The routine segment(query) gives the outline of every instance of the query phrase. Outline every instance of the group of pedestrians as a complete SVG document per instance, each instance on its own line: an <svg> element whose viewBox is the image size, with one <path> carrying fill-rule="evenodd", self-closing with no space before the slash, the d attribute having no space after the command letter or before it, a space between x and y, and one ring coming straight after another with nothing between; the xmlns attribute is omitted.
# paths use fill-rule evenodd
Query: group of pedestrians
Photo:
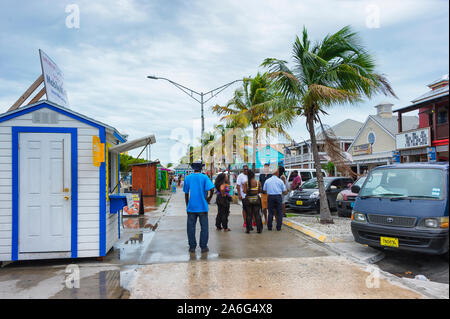
<svg viewBox="0 0 450 319"><path fill-rule="evenodd" d="M284 213L283 206L283 200L287 194L288 190L288 184L286 180L284 167L279 166L274 172L270 173L270 168L269 164L264 164L264 173L260 174L260 178L257 182L254 172L244 165L242 173L238 176L237 183L237 187L239 198L242 202L243 209L242 211L246 232L249 233L256 225L258 234L262 232L262 224L261 212L264 216L265 222L269 231L273 229L273 219L275 216L276 222L276 229L280 232Z"/></svg>
<svg viewBox="0 0 450 319"><path fill-rule="evenodd" d="M287 195L289 186L284 173L284 167L280 166L270 173L270 167L267 163L264 167L264 172L257 181L254 172L244 165L242 173L237 177L237 188L238 196L242 203L242 214L244 221L243 226L248 234L256 227L257 232L261 233L263 229L262 214L270 232L273 228L273 218L276 219L276 230L281 231L284 212L283 207L283 198ZM191 165L195 173L186 176L183 187L185 198L187 214L187 231L189 247L189 251L193 253L197 246L195 235L195 229L198 218L200 225L200 246L202 253L209 251L207 244L209 235L208 228L208 205L215 192L218 209L215 224L217 230L230 231L228 220L232 198L230 192L229 174L222 173L218 175L213 183L207 175L201 173L203 165L200 161Z"/></svg>

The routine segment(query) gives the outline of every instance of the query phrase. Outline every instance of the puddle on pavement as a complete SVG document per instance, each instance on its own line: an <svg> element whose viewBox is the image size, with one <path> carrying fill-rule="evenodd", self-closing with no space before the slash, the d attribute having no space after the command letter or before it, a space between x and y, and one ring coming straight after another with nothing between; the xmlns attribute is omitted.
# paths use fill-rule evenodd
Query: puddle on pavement
<svg viewBox="0 0 450 319"><path fill-rule="evenodd" d="M143 196L144 212L144 213L151 212L157 210L159 206L166 202L167 202L167 198L158 196L145 196L144 198Z"/></svg>
<svg viewBox="0 0 450 319"><path fill-rule="evenodd" d="M115 244L113 253L109 257L114 260L120 260L121 262L138 264L154 236L155 232L158 227L158 221L160 216L154 214L160 206L167 202L167 198L158 196L156 197L144 197L144 214L136 216L122 216L121 235L121 240Z"/></svg>
<svg viewBox="0 0 450 319"><path fill-rule="evenodd" d="M144 215L129 217L123 217L123 228L126 229L146 229L150 230L155 231L158 226L158 223L156 222L153 224L150 222L153 217L154 220L154 217L149 216L144 214Z"/></svg>
<svg viewBox="0 0 450 319"><path fill-rule="evenodd" d="M130 272L134 272L134 270L123 271L115 270L110 271L101 271L94 275L83 278L80 279L79 288L68 288L66 287L51 298L52 299L129 299L129 290L123 287L128 287L131 277Z"/></svg>
<svg viewBox="0 0 450 319"><path fill-rule="evenodd" d="M143 197L144 207L144 214L136 216L123 216L123 229L149 229L155 231L158 225L155 221L151 221L156 217L151 213L156 211L160 206L167 202L167 198L158 196L156 197Z"/></svg>

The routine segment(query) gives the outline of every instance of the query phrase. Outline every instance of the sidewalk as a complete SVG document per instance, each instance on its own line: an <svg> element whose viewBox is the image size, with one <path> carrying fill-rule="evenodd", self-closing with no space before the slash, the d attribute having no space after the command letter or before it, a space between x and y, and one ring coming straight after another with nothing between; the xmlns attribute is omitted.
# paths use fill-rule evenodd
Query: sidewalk
<svg viewBox="0 0 450 319"><path fill-rule="evenodd" d="M242 225L242 206L231 204L230 224L232 232L216 231L214 224L217 208L213 199L209 213L209 253L201 254L198 249L194 255L187 252L186 223L186 213L183 193L178 190L172 197L161 220L151 243L144 253L129 285L130 298L179 298L183 299L204 298L238 299L257 298L398 298L412 299L428 297L395 280L383 276L379 279L372 271L373 269L338 254L323 244L315 241L287 227L283 227L281 232L267 230L266 226L261 234L254 232L246 234ZM197 239L199 231L197 227Z"/></svg>

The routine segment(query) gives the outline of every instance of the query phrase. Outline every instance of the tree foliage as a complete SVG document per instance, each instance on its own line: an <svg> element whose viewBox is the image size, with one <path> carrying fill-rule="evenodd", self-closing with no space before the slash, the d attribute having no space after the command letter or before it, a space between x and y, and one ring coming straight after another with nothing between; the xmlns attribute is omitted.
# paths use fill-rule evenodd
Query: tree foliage
<svg viewBox="0 0 450 319"><path fill-rule="evenodd" d="M269 72L268 76L274 80L276 87L296 114L306 117L307 128L310 134L313 155L319 187L320 199L320 221L324 223L333 222L326 198L322 174L320 168L320 162L314 125L321 122L321 116L326 115L329 108L337 104L355 104L366 98L370 98L376 94L381 93L388 96L397 97L385 76L375 71L376 66L374 57L364 48L357 33L352 30L349 25L334 33L327 35L323 40L312 43L304 26L301 38L297 36L293 46L292 55L293 67L288 67L288 62L280 59L268 58L263 61L262 66L268 68Z"/></svg>

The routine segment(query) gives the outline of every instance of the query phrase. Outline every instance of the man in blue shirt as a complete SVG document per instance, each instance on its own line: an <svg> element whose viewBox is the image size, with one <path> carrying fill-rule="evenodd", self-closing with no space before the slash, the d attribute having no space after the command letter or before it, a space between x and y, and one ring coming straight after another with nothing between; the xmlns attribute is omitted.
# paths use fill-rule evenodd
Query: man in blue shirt
<svg viewBox="0 0 450 319"><path fill-rule="evenodd" d="M276 228L279 232L281 229L283 215L282 208L282 195L287 194L287 190L286 186L283 182L279 177L280 170L278 168L272 176L265 181L263 188L263 192L268 194L268 210L269 210L267 226L268 230L272 230L273 216L275 212L276 216L277 223Z"/></svg>
<svg viewBox="0 0 450 319"><path fill-rule="evenodd" d="M201 226L200 239L200 244L201 252L204 253L209 251L207 244L209 236L208 229L208 205L214 193L213 190L215 186L209 178L209 177L201 173L203 165L201 161L190 164L194 171L194 173L186 176L183 187L183 191L185 192L185 200L187 208L187 231L189 247L189 252L194 253L197 245L195 234L197 219L198 218Z"/></svg>

